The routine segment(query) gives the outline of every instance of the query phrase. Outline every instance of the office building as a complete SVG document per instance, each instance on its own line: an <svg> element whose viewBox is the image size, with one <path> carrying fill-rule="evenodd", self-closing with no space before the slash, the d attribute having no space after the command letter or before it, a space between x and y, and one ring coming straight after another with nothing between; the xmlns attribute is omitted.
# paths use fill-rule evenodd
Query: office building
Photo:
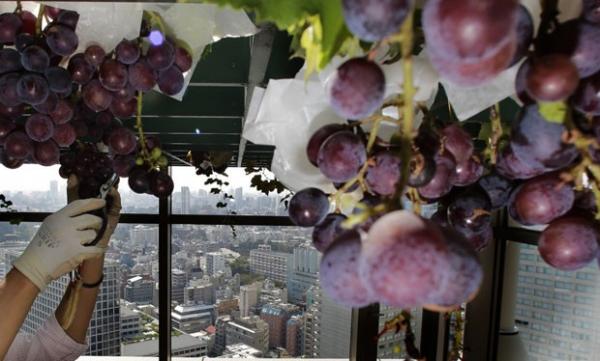
<svg viewBox="0 0 600 361"><path fill-rule="evenodd" d="M190 188L186 186L182 186L181 189L181 214L190 214L190 201L191 199Z"/></svg>
<svg viewBox="0 0 600 361"><path fill-rule="evenodd" d="M313 246L302 246L294 249L293 252L292 267L289 273L287 285L288 289L288 302L297 304L304 303L306 291L317 283L319 276L320 254Z"/></svg>
<svg viewBox="0 0 600 361"><path fill-rule="evenodd" d="M139 313L128 308L121 306L120 310L121 328L121 340L125 340L124 341L132 339L140 335L141 329L141 322Z"/></svg>
<svg viewBox="0 0 600 361"><path fill-rule="evenodd" d="M158 227L155 226L137 225L129 230L130 241L132 244L141 247L147 247L150 245L154 245L154 246L158 244Z"/></svg>
<svg viewBox="0 0 600 361"><path fill-rule="evenodd" d="M292 261L292 255L285 253L272 251L270 245L259 245L257 249L250 251L249 263L251 272L264 276L264 277L278 282L285 283L288 276L288 270L290 269Z"/></svg>
<svg viewBox="0 0 600 361"><path fill-rule="evenodd" d="M184 294L185 288L187 284L187 276L185 272L179 269L172 269L171 276L171 281L172 285L171 290L171 300L180 304L184 303Z"/></svg>
<svg viewBox="0 0 600 361"><path fill-rule="evenodd" d="M263 306L260 313L260 318L268 324L269 328L269 347L272 349L280 347L286 347L286 340L287 322L293 314L299 312L299 307L288 304L269 304Z"/></svg>
<svg viewBox="0 0 600 361"><path fill-rule="evenodd" d="M240 287L240 317L246 317L250 315L250 309L255 306L258 302L260 292L262 288L262 283L258 282L253 283L253 284Z"/></svg>
<svg viewBox="0 0 600 361"><path fill-rule="evenodd" d="M231 320L225 323L225 345L231 345L241 343L245 344L259 350L264 353L268 352L269 344L269 327L267 323L262 320L257 316L250 316Z"/></svg>
<svg viewBox="0 0 600 361"><path fill-rule="evenodd" d="M89 345L86 355L97 356L118 356L120 352L120 314L118 282L118 274L119 264L106 261L103 269L104 277L88 331ZM64 276L50 283L44 291L36 298L21 328L22 333L33 335L47 320L55 311L61 301L69 282L69 276ZM23 251L14 249L5 253L5 266L10 265Z"/></svg>
<svg viewBox="0 0 600 361"><path fill-rule="evenodd" d="M225 256L222 252L211 252L206 254L206 271L209 276L215 275L219 272L225 272L226 267Z"/></svg>
<svg viewBox="0 0 600 361"><path fill-rule="evenodd" d="M208 345L205 339L193 337L186 334L171 337L172 353L172 357L200 357L208 355ZM158 339L149 340L127 344L123 344L121 349L123 356L135 356L150 357L159 355L159 343Z"/></svg>
<svg viewBox="0 0 600 361"><path fill-rule="evenodd" d="M142 276L136 276L127 280L127 283L124 289L124 299L130 302L141 304L152 304L153 298L154 282Z"/></svg>
<svg viewBox="0 0 600 361"><path fill-rule="evenodd" d="M200 331L215 323L216 318L215 305L195 304L187 304L185 305L178 305L171 311L171 316L173 327L187 333L192 333Z"/></svg>
<svg viewBox="0 0 600 361"><path fill-rule="evenodd" d="M285 348L290 356L294 357L301 356L304 348L303 339L304 341L303 332L303 325L304 321L302 315L294 315L287 321L286 330L286 339Z"/></svg>
<svg viewBox="0 0 600 361"><path fill-rule="evenodd" d="M215 304L216 302L216 290L214 285L207 279L200 279L196 280L192 280L189 286L185 288L184 293L184 298L183 303L186 304L192 303Z"/></svg>
<svg viewBox="0 0 600 361"><path fill-rule="evenodd" d="M560 360L588 360L591 355L600 355L600 302L600 272L596 263L577 271L565 272L551 267L542 260L536 247L520 243L519 270L517 288L517 297L515 315L521 338L525 345L531 361Z"/></svg>

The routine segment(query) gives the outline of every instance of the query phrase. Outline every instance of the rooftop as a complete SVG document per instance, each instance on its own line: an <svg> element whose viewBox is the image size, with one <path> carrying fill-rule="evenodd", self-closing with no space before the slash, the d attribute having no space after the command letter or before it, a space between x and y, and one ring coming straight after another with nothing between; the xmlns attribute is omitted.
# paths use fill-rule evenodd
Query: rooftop
<svg viewBox="0 0 600 361"><path fill-rule="evenodd" d="M122 345L121 353L126 356L129 355L143 355L150 356L157 355L159 351L159 339L154 339L152 340L142 341L140 342ZM202 339L193 337L187 334L183 334L179 336L173 336L171 340L172 344L172 350L176 350L194 346L197 346L202 343L206 345L206 341ZM136 357L130 358L119 357L118 359L130 361L139 360L152 360L153 358ZM94 358L81 358L78 360L87 361L96 360ZM106 358L97 358L100 359L106 360L111 359L108 357Z"/></svg>

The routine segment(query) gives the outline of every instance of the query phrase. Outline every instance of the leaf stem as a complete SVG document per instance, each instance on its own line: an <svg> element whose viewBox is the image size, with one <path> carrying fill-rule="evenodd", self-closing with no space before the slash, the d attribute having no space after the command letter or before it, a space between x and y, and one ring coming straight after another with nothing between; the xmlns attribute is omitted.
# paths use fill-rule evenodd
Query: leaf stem
<svg viewBox="0 0 600 361"><path fill-rule="evenodd" d="M38 14L35 25L35 31L36 35L40 35L41 33L41 29L42 21L45 11L45 6L44 4L40 4L39 7Z"/></svg>

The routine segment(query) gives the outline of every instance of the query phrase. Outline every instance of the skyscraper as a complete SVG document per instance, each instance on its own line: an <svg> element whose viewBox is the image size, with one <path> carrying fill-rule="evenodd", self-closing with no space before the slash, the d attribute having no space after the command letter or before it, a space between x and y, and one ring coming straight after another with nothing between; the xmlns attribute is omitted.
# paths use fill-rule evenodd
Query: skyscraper
<svg viewBox="0 0 600 361"><path fill-rule="evenodd" d="M100 289L93 316L88 331L90 345L85 355L100 356L120 356L120 316L118 282L118 264L108 261L104 265L104 279ZM59 305L69 281L69 276L64 276L49 284L43 293L39 294L22 326L21 331L28 334L34 334L38 328L42 326ZM10 266L22 251L10 251L6 253L6 263L5 268Z"/></svg>
<svg viewBox="0 0 600 361"><path fill-rule="evenodd" d="M302 246L294 249L293 252L292 267L290 272L289 272L287 285L288 289L288 300L292 303L303 303L304 301L306 291L317 283L319 276L320 253L316 249L311 246Z"/></svg>
<svg viewBox="0 0 600 361"><path fill-rule="evenodd" d="M187 276L185 272L181 270L177 269L173 269L171 274L172 278L172 282L171 299L176 302L180 304L184 303L184 291L187 284Z"/></svg>
<svg viewBox="0 0 600 361"><path fill-rule="evenodd" d="M206 270L208 275L212 276L216 274L221 271L225 271L225 266L226 266L224 253L218 252L211 252L206 254Z"/></svg>
<svg viewBox="0 0 600 361"><path fill-rule="evenodd" d="M551 359L568 360L587 360L596 359L600 353L600 306L600 272L595 262L587 267L577 271L567 272L552 268L542 260L536 246L521 244L520 249L516 307L517 325L531 361L539 361Z"/></svg>
<svg viewBox="0 0 600 361"><path fill-rule="evenodd" d="M190 204L191 196L189 187L185 186L181 186L181 214L190 214Z"/></svg>
<svg viewBox="0 0 600 361"><path fill-rule="evenodd" d="M286 282L288 275L288 271L291 267L292 261L292 255L285 253L272 251L270 245L259 245L257 249L250 251L249 263L251 272L262 275L266 278L283 283Z"/></svg>

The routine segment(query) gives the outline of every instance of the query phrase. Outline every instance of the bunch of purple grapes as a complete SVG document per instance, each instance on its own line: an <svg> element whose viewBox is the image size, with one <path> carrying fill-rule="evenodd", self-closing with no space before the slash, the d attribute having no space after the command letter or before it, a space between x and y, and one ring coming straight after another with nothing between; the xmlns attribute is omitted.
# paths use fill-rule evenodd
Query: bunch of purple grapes
<svg viewBox="0 0 600 361"><path fill-rule="evenodd" d="M429 0L425 6L422 22L430 59L442 76L459 85L472 86L485 83L507 68L525 59L517 77L517 90L525 105L515 121L508 142L497 144L497 162L487 163L467 132L457 124L432 126L431 120L421 126L411 144L409 164L403 164L406 144L393 138L387 143L378 138L374 143L357 120L365 120L383 107L387 80L379 65L369 58L351 58L337 69L330 87L330 104L338 115L350 120L348 124L329 124L316 131L307 144L307 158L339 191L333 196L315 188L305 189L295 194L289 205L289 216L296 225L313 228L313 245L323 253L320 283L331 298L345 305L360 306L377 301L399 307L421 306L435 310L446 310L468 301L477 293L483 273L475 255L493 240L492 212L505 208L515 220L527 225L548 224L539 239L539 253L548 264L563 270L579 269L600 257L600 233L594 214L598 212L592 192L575 191L576 173L584 169L589 179L595 179L591 168L581 168L583 157L600 166L600 117L600 85L600 26L598 1L585 1L582 17L559 26L550 33L541 32L542 39L534 39L533 20L527 9L514 0ZM376 42L398 32L412 5L412 1L343 0L346 25L361 40ZM574 114L573 121L577 128L546 120L544 113L549 102L564 102L583 114ZM338 201L341 191L353 192L360 186L365 196L351 216L331 211L330 199ZM438 208L429 221L408 211L398 211L400 200L406 195L414 202L437 203ZM568 140L575 129L587 143ZM581 144L590 144L583 152ZM535 52L529 52L535 41Z"/></svg>
<svg viewBox="0 0 600 361"><path fill-rule="evenodd" d="M107 182L114 172L113 169L113 160L105 153L99 151L97 147L89 143L80 143L72 145L68 152L61 153L59 173L63 178L68 178L72 175L76 176L79 182L78 191L79 199L98 197L101 185Z"/></svg>
<svg viewBox="0 0 600 361"><path fill-rule="evenodd" d="M134 132L123 126L119 119L134 116L138 108L138 95L157 86L164 94L173 95L181 91L184 84L183 73L191 69L192 59L190 53L172 39L157 31L143 26L140 38L131 40L123 39L110 54L96 44L89 45L84 52L74 54L79 45L75 30L79 16L76 12L45 7L45 16L52 20L42 31L36 31L36 17L28 11L0 14L0 42L4 45L0 52L0 139L2 163L8 168L17 168L25 162L33 162L46 166L59 163L60 149L73 145L78 138L86 142L107 145L113 171L123 178L131 175L129 182L133 190L139 193L149 193L161 197L171 194L173 187L172 178L159 170L169 165L157 138L151 137L140 143ZM75 146L72 151L78 151L88 147ZM74 173L63 169L62 176ZM23 126L20 119L26 117ZM60 67L67 61L66 68Z"/></svg>

